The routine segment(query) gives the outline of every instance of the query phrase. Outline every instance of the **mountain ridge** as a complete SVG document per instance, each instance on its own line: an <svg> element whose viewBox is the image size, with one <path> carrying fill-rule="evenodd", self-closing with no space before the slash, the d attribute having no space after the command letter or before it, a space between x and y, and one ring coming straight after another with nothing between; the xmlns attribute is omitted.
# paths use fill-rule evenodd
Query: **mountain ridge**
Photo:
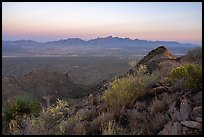
<svg viewBox="0 0 204 137"><path fill-rule="evenodd" d="M127 40L132 41L136 41L151 42L156 42L154 43L163 42L168 42L176 44L192 45L200 46L202 45L190 43L183 43L175 41L171 41L159 40L153 41L155 40L151 40L137 39L139 38L133 39L129 38L125 37L126 38L117 37L117 36L115 37L111 36L107 36L105 37L97 37L92 39L86 40L84 40L78 37L74 37L62 39L52 41L48 41L42 42L34 40L28 39L11 40L2 40L2 42L30 42L45 43L55 42L66 41L73 40L77 40L85 42L90 42L90 41L106 39L112 39L110 38L114 39Z"/></svg>
<svg viewBox="0 0 204 137"><path fill-rule="evenodd" d="M137 55L145 55L148 51L153 49L159 46L165 46L169 49L176 54L183 54L189 50L196 47L200 47L198 45L190 44L183 44L178 42L172 41L152 41L135 39L135 40L128 38L122 38L109 36L107 37L99 37L95 39L91 39L86 41L79 38L70 38L47 42L39 42L31 40L4 41L3 39L2 44L2 52L3 56L17 56L15 57L22 56L59 56L68 56L72 55L93 56L107 56L112 55L110 56L129 57L133 57Z"/></svg>

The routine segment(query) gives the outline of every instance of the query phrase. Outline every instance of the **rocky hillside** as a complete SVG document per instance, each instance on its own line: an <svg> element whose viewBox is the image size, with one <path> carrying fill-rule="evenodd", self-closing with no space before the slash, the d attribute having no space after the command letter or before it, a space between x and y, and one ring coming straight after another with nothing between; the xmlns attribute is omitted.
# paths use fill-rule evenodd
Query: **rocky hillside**
<svg viewBox="0 0 204 137"><path fill-rule="evenodd" d="M30 72L30 73L23 76L18 79L11 77L4 76L2 79L2 86L3 104L9 99L17 95L21 95L25 94L30 95L37 99L45 105L48 100L52 102L55 102L57 98L61 98L63 99L81 97L88 94L87 91L87 87L82 86L77 84L73 81L72 81L68 75L69 74L63 74L55 72L49 72L42 69L37 69Z"/></svg>
<svg viewBox="0 0 204 137"><path fill-rule="evenodd" d="M5 128L4 134L37 134L88 135L169 135L202 135L202 65L200 61L196 62L191 61L202 58L201 52L195 52L198 54L185 55L185 60L176 58L164 47L159 47L151 51L136 65L136 69L130 74L124 75L109 81L104 81L104 83L91 90L92 94L84 97L82 101L78 102L72 102L68 99L63 100L59 100L52 106L47 108L36 117L21 117L11 119L18 122L18 129L14 130ZM41 80L46 78L41 77L40 79L35 80L35 73L30 76L25 76L28 82L26 84ZM58 81L66 79L65 75L57 80ZM43 76L48 75L47 72L42 72ZM153 67L152 63L156 63L156 67Z"/></svg>

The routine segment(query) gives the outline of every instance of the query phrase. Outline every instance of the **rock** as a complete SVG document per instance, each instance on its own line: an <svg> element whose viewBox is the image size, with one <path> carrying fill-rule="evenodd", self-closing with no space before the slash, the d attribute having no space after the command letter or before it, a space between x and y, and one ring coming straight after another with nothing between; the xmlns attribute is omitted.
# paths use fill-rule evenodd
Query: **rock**
<svg viewBox="0 0 204 137"><path fill-rule="evenodd" d="M194 121L182 121L181 124L185 126L190 128L201 129L202 128L202 124Z"/></svg>
<svg viewBox="0 0 204 137"><path fill-rule="evenodd" d="M143 103L139 101L137 101L134 106L134 109L135 107L138 111L142 111L146 109L146 107L145 103Z"/></svg>
<svg viewBox="0 0 204 137"><path fill-rule="evenodd" d="M198 107L193 108L192 115L191 113L191 118L194 120L196 120L196 118L201 118L202 120L202 106L196 106Z"/></svg>
<svg viewBox="0 0 204 137"><path fill-rule="evenodd" d="M167 91L166 88L162 87L164 86L160 86L155 88L154 88L150 90L149 91L148 93L152 95L162 93Z"/></svg>
<svg viewBox="0 0 204 137"><path fill-rule="evenodd" d="M168 112L170 115L174 113L176 109L175 106L176 102L172 102L174 103L170 104L168 111Z"/></svg>
<svg viewBox="0 0 204 137"><path fill-rule="evenodd" d="M202 106L198 106L193 108L193 113L201 113L202 115Z"/></svg>
<svg viewBox="0 0 204 137"><path fill-rule="evenodd" d="M170 135L171 133L171 129L173 122L172 121L168 122L168 123L164 125L164 129L160 131L157 135Z"/></svg>
<svg viewBox="0 0 204 137"><path fill-rule="evenodd" d="M183 135L185 135L189 132L189 128L188 128L184 126L183 125L182 132L183 130Z"/></svg>
<svg viewBox="0 0 204 137"><path fill-rule="evenodd" d="M182 88L181 87L177 87L171 86L170 88L169 86L169 90L171 93L175 93L180 94L180 93L182 90Z"/></svg>
<svg viewBox="0 0 204 137"><path fill-rule="evenodd" d="M182 121L190 120L189 119L189 117L191 112L191 108L189 104L188 103L187 99L183 99L182 101L181 99L180 108L180 114Z"/></svg>
<svg viewBox="0 0 204 137"><path fill-rule="evenodd" d="M136 68L139 68L141 64L142 65L147 65L147 69L149 73L153 73L151 72L157 69L159 65L157 65L161 62L169 60L173 60L176 61L176 59L174 55L172 55L172 54L166 47L162 46L159 47L155 48L157 49L154 49L151 51L145 56L137 63Z"/></svg>
<svg viewBox="0 0 204 137"><path fill-rule="evenodd" d="M127 114L131 117L138 117L138 113L139 113L137 109L129 109L128 111L127 109Z"/></svg>
<svg viewBox="0 0 204 137"><path fill-rule="evenodd" d="M195 119L197 123L198 122L202 123L202 118L197 118Z"/></svg>
<svg viewBox="0 0 204 137"><path fill-rule="evenodd" d="M95 105L93 106L97 105L97 101L96 97L92 94L90 94L87 99L85 104L88 105Z"/></svg>
<svg viewBox="0 0 204 137"><path fill-rule="evenodd" d="M181 117L180 113L177 109L176 106L176 102L175 102L171 104L168 110L168 114L169 113L171 118L172 118L173 121L181 121Z"/></svg>
<svg viewBox="0 0 204 137"><path fill-rule="evenodd" d="M157 135L181 135L182 133L182 127L180 123L178 122L174 122L174 123L171 121L169 122L165 125L163 130L158 133Z"/></svg>
<svg viewBox="0 0 204 137"><path fill-rule="evenodd" d="M158 66L158 62L152 62L154 61L150 62L147 64L147 72L149 72L151 74L154 70L158 68L159 64Z"/></svg>
<svg viewBox="0 0 204 137"><path fill-rule="evenodd" d="M175 121L182 121L181 115L179 111L177 110L173 113L172 118L172 120Z"/></svg>
<svg viewBox="0 0 204 137"><path fill-rule="evenodd" d="M202 91L198 92L198 93L194 95L192 99L196 106L197 105L202 105Z"/></svg>
<svg viewBox="0 0 204 137"><path fill-rule="evenodd" d="M182 130L181 127L182 127L180 123L178 122L174 122L171 128L171 135L181 135L182 134Z"/></svg>

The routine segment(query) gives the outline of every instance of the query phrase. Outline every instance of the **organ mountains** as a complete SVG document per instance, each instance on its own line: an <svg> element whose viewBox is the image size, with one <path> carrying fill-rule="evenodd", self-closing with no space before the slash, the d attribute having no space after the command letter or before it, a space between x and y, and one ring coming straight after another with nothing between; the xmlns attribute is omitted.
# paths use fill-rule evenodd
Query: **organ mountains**
<svg viewBox="0 0 204 137"><path fill-rule="evenodd" d="M93 56L107 56L130 57L136 57L143 56L149 52L147 51L149 51L159 46L165 46L169 49L176 55L184 54L189 50L193 48L200 46L198 45L188 44L184 44L176 42L170 41L152 41L135 39L123 38L108 36L109 37L104 37L100 38L100 37L86 41L79 38L70 38L62 40L46 42L38 42L30 40L5 41L2 41L2 53L3 57L12 56L19 57L24 56L22 57L32 56L30 57L39 56Z"/></svg>

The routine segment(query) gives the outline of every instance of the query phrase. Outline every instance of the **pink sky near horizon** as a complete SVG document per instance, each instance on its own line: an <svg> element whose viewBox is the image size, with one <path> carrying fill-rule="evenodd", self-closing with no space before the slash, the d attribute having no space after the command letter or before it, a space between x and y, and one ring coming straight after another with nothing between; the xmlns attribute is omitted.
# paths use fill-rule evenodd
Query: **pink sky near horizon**
<svg viewBox="0 0 204 137"><path fill-rule="evenodd" d="M72 37L78 37L82 39L87 40L99 37L103 37L111 35L124 38L127 37L133 39L157 40L172 41L177 41L183 43L202 44L202 3L136 3L81 3L30 3L22 2L16 3L8 2L10 3L3 2L2 7L2 30L3 40L29 39L39 41L49 41L62 39Z"/></svg>

